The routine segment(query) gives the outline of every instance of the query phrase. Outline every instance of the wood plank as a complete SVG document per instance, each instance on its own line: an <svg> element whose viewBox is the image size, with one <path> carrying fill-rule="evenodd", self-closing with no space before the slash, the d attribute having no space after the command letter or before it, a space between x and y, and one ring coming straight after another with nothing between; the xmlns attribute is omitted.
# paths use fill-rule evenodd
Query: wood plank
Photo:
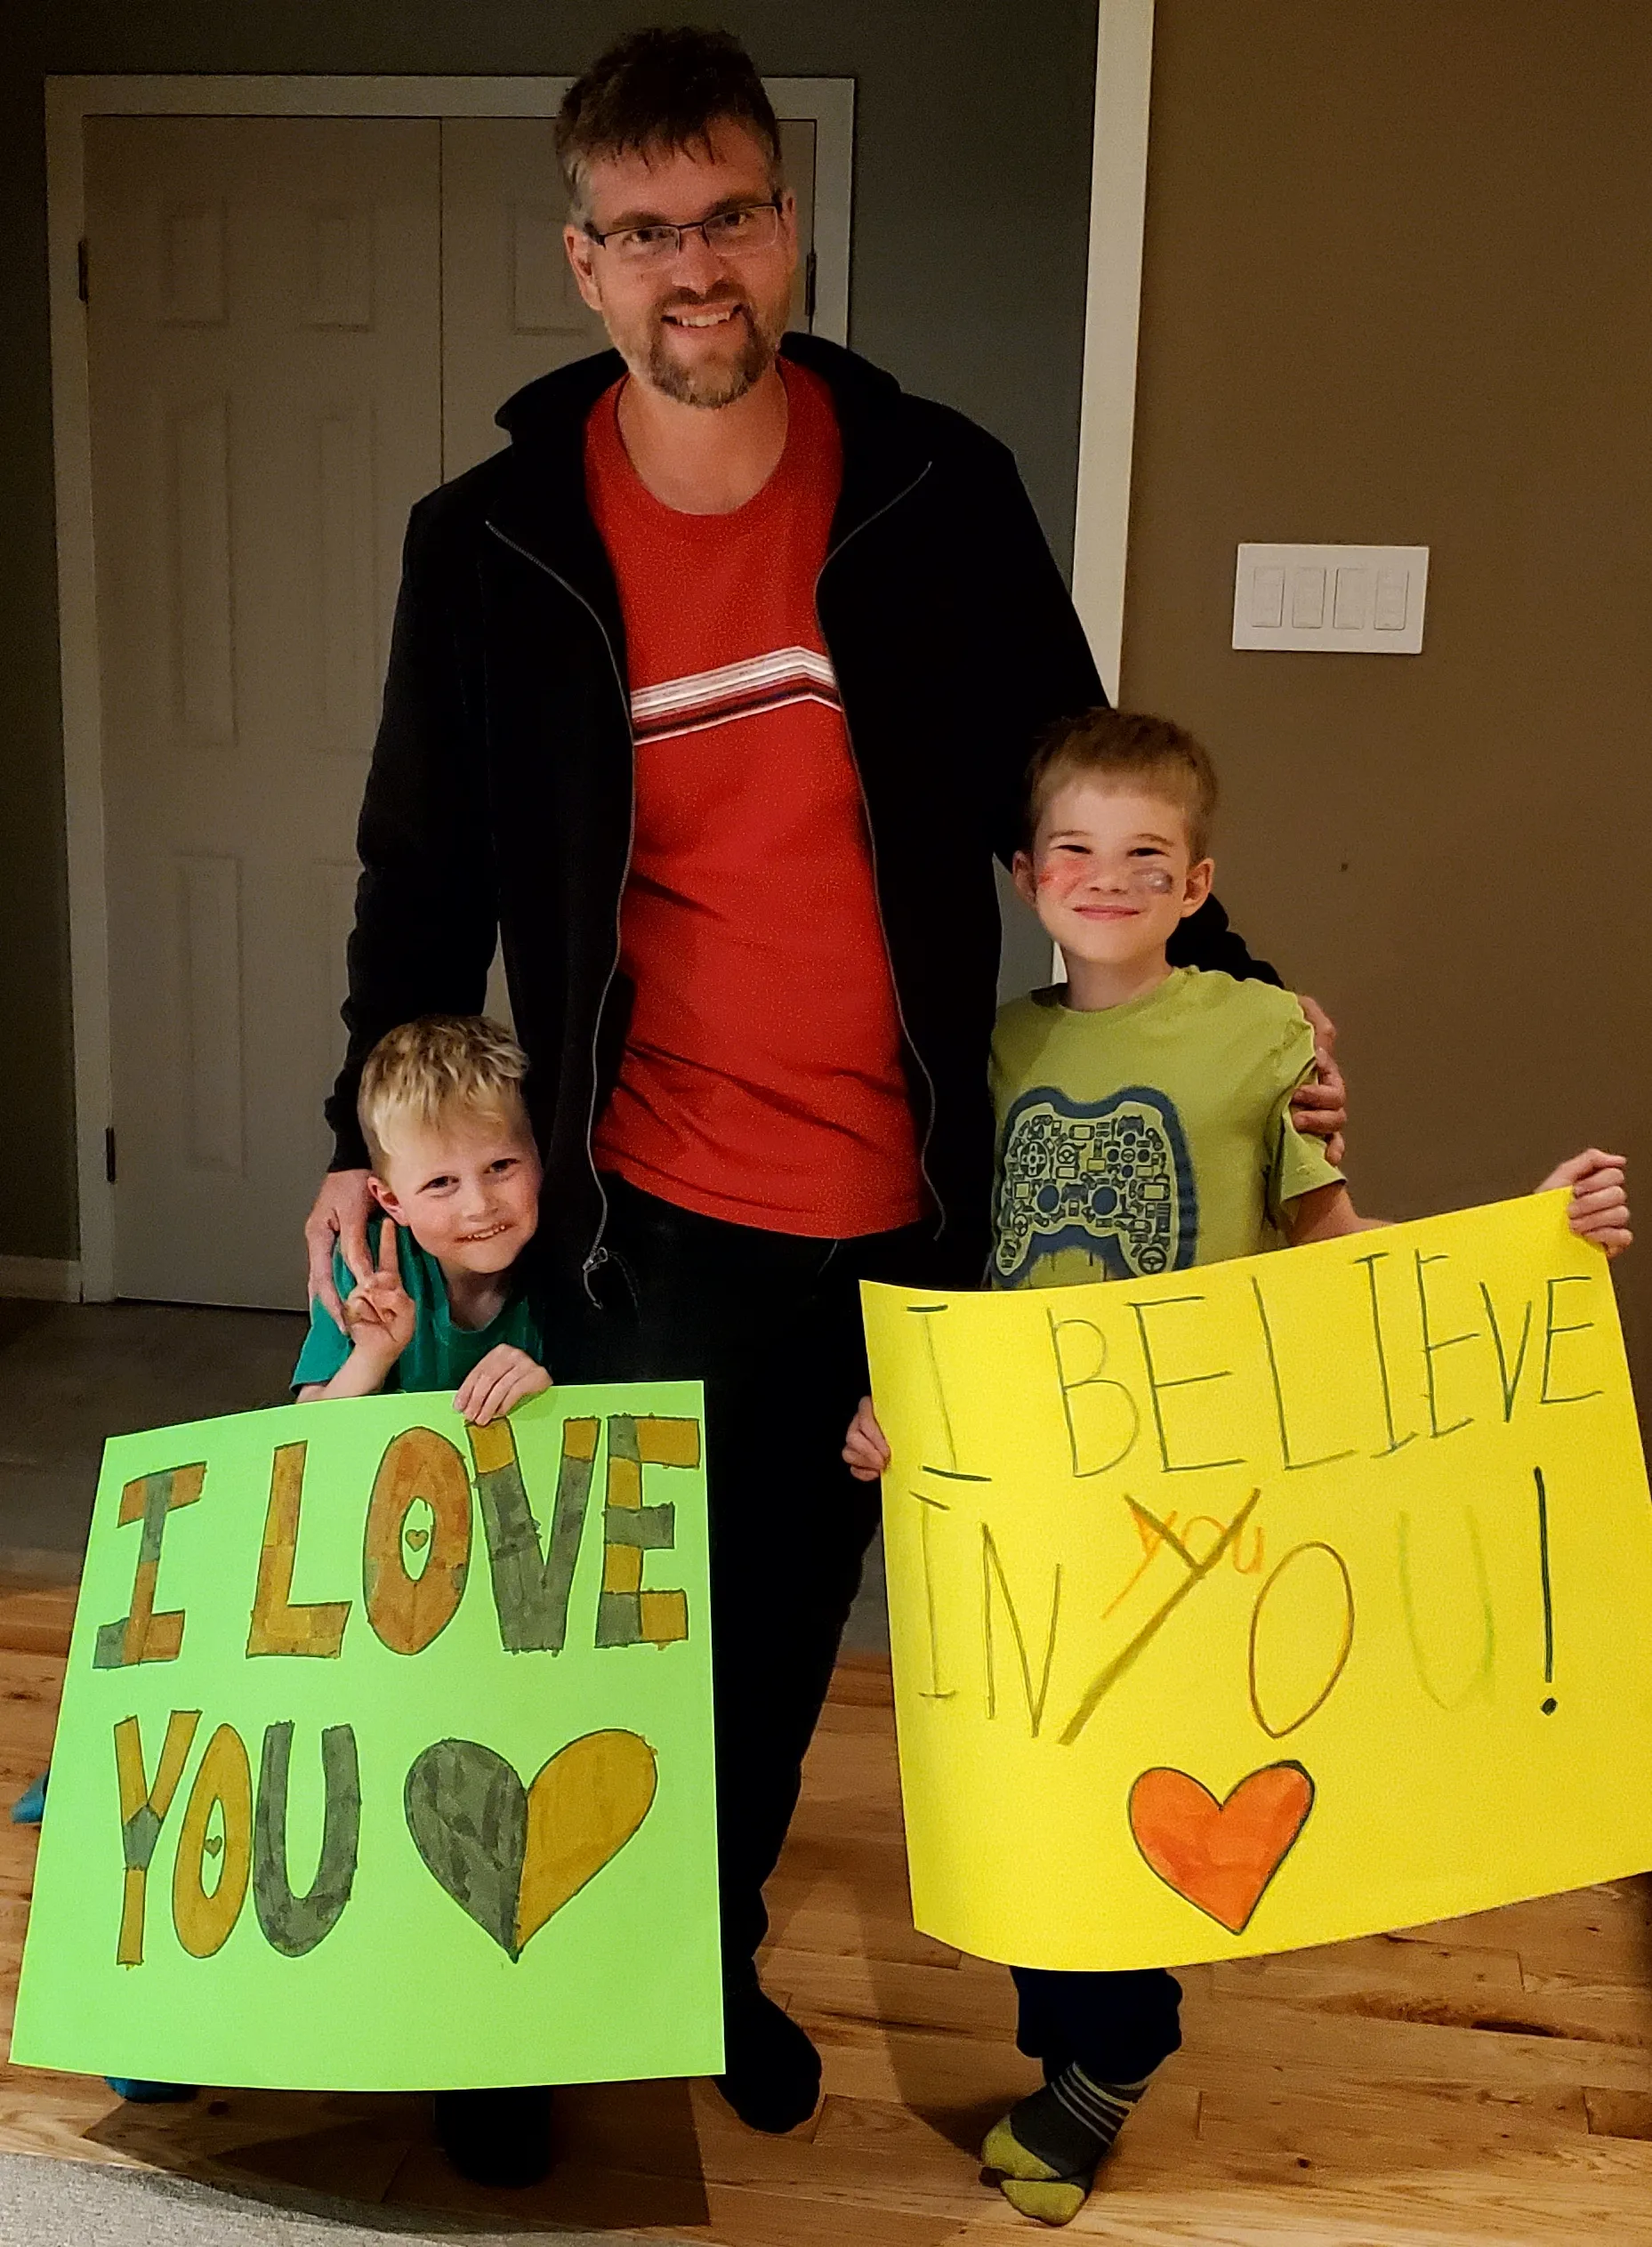
<svg viewBox="0 0 1652 2247"><path fill-rule="evenodd" d="M1326 2066L1426 2082L1479 2079L1495 2090L1523 2082L1581 2085L1587 2081L1613 2089L1652 2090L1652 2055L1642 2050L1554 2037L1523 2035L1434 2023L1341 2016L1260 1996L1237 2000L1221 1998L1185 2009L1183 2052L1220 2062L1269 2049Z"/></svg>
<svg viewBox="0 0 1652 2247"><path fill-rule="evenodd" d="M846 1653L839 1657L830 1688L828 1706L841 1706L853 1704L874 1706L893 1710L892 1668L888 1655L869 1652L860 1654Z"/></svg>
<svg viewBox="0 0 1652 2247"><path fill-rule="evenodd" d="M819 1954L907 1961L957 1969L962 1954L913 1929L908 1913L874 1912L857 1905L852 1893L837 1885L824 1891L816 1884L792 1882L784 1860L767 1893L774 1947Z"/></svg>
<svg viewBox="0 0 1652 2247"><path fill-rule="evenodd" d="M1586 2088L1582 2094L1590 2130L1593 2133L1652 2142L1652 2094Z"/></svg>
<svg viewBox="0 0 1652 2247"><path fill-rule="evenodd" d="M808 2025L836 2017L872 2019L888 2026L954 2031L995 2041L1013 2040L1016 2013L1015 1993L1004 1969L995 1977L963 1976L953 1968L870 1960L864 1957L827 1957L788 1947L770 1953L765 1977L785 1985L789 2009Z"/></svg>
<svg viewBox="0 0 1652 2247"><path fill-rule="evenodd" d="M1201 2130L1300 2114L1303 2127L1363 2128L1374 2136L1398 2137L1443 2130L1469 2144L1511 2143L1548 2144L1589 2128L1585 2090L1575 2084L1533 2085L1523 2082L1495 2090L1477 2077L1419 2083L1371 2071L1362 2076L1339 2067L1318 2067L1297 2058L1285 2060L1259 2055L1249 2061L1229 2059L1218 2071L1192 2055L1180 2054L1168 2064L1151 2089L1156 2097L1163 2080L1181 2085L1202 2082Z"/></svg>
<svg viewBox="0 0 1652 2247"><path fill-rule="evenodd" d="M74 1586L44 1586L22 1579L0 1580L0 1650L52 1656L62 1662L68 1656L77 1592Z"/></svg>

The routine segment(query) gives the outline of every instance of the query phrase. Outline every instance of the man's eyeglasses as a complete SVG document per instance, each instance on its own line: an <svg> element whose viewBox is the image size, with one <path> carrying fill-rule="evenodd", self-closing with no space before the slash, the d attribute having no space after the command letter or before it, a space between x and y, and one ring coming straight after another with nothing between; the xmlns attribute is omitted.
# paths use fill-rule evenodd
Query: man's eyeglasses
<svg viewBox="0 0 1652 2247"><path fill-rule="evenodd" d="M584 230L588 238L629 266L664 265L676 260L688 236L698 233L709 249L718 256L738 257L768 250L777 243L780 225L780 203L778 197L763 203L738 206L713 213L701 221L679 225L661 222L601 231L587 225Z"/></svg>

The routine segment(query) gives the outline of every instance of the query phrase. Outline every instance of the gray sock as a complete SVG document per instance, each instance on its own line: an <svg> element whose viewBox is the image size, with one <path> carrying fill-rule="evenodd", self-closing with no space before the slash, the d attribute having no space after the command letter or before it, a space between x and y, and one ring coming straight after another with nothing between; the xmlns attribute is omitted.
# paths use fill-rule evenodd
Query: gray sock
<svg viewBox="0 0 1652 2247"><path fill-rule="evenodd" d="M1148 2078L1133 2083L1104 2082L1092 2078L1076 2062L1057 2073L1042 2090L1019 2102L1006 2119L1017 2142L1064 2178L1087 2179L1112 2146L1122 2125L1145 2090Z"/></svg>

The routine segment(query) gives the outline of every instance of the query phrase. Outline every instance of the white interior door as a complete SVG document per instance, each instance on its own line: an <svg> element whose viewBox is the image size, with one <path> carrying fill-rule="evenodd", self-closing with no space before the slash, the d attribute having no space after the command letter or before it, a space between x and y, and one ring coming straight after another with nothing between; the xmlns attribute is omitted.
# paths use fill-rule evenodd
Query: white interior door
<svg viewBox="0 0 1652 2247"><path fill-rule="evenodd" d="M109 927L117 1293L135 1298L300 1309L303 1305L302 1224L329 1151L319 1108L341 1058L344 946L353 913L355 823L375 729L407 512L418 495L499 448L496 407L526 381L605 342L568 273L551 123L542 119L293 119L125 117L86 121L88 310ZM802 251L794 325L810 324L817 126L807 118L781 123L787 176L798 198ZM497 962L488 1004L510 1019Z"/></svg>
<svg viewBox="0 0 1652 2247"><path fill-rule="evenodd" d="M327 1155L318 1105L342 1045L337 1014L355 878L354 827L370 748L407 508L439 479L439 127L433 120L92 119L87 133L88 305L110 935L117 1293L126 1296L274 1307L302 1303L299 1230Z"/></svg>

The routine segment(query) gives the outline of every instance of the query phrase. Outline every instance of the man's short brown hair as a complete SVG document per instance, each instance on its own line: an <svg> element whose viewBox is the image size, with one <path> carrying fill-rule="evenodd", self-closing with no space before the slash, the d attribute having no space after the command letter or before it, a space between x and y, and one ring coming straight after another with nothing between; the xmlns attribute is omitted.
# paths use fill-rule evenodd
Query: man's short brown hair
<svg viewBox="0 0 1652 2247"><path fill-rule="evenodd" d="M1167 719L1103 707L1058 725L1036 753L1028 770L1023 809L1023 846L1030 850L1044 810L1056 789L1074 779L1095 779L1118 787L1129 783L1176 805L1185 817L1191 856L1196 862L1207 857L1218 793L1216 776L1206 751L1190 734Z"/></svg>
<svg viewBox="0 0 1652 2247"><path fill-rule="evenodd" d="M358 1116L376 1175L385 1176L386 1142L400 1122L428 1129L458 1115L476 1115L503 1124L526 1121L522 1086L528 1066L524 1051L501 1026L481 1017L426 1016L398 1027L375 1043L364 1066L358 1095Z"/></svg>
<svg viewBox="0 0 1652 2247"><path fill-rule="evenodd" d="M745 125L765 149L777 193L780 185L780 137L775 113L754 66L738 40L721 30L685 27L637 29L612 44L568 90L555 122L555 145L575 218L588 216L585 197L587 167L595 157L708 149L711 127L721 120Z"/></svg>

